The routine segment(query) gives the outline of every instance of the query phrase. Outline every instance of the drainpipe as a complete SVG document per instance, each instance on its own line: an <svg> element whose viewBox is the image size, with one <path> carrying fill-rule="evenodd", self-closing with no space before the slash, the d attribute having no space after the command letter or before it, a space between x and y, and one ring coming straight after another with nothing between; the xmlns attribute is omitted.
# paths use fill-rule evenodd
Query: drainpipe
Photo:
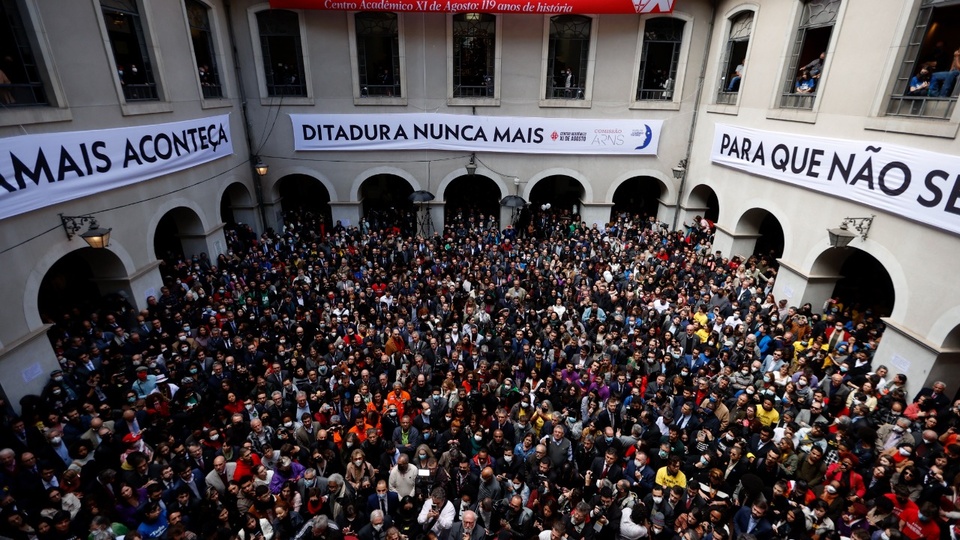
<svg viewBox="0 0 960 540"><path fill-rule="evenodd" d="M704 85L707 66L712 39L713 32L714 32L719 0L711 0L712 10L707 37L704 47L701 68L698 81L698 86L692 115L686 152L684 159L686 165L686 169L680 179L680 184L677 199L677 205L673 221L672 231L676 231L679 223L681 207L681 198L684 192L688 173L690 168L690 160L694 138L694 130L697 123Z"/></svg>
<svg viewBox="0 0 960 540"><path fill-rule="evenodd" d="M223 0L223 4L226 18L230 45L232 51L234 74L239 94L241 115L244 126L244 131L248 152L248 161L254 181L255 195L261 219L262 231L266 230L268 226L262 187L262 179L256 170L255 153L251 134L252 128L247 111L247 101L241 74L241 66L237 49L230 0Z"/></svg>

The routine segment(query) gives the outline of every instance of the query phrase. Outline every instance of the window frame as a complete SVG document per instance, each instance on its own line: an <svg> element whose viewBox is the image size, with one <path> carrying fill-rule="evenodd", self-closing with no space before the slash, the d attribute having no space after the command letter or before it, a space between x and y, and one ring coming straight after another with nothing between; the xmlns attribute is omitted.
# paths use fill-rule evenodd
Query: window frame
<svg viewBox="0 0 960 540"><path fill-rule="evenodd" d="M164 73L161 49L158 40L158 33L154 30L153 23L154 18L143 0L129 0L137 5L141 30L144 34L143 41L146 49L144 53L151 61L151 70L158 98L154 100L140 100L128 101L125 94L116 70L116 61L105 20L101 0L91 0L92 5L96 12L96 20L100 29L109 72L113 81L123 116L128 116L169 112L173 110L173 104L169 101L164 82Z"/></svg>
<svg viewBox="0 0 960 540"><path fill-rule="evenodd" d="M693 35L695 21L694 17L684 12L676 11L670 14L640 17L638 23L638 37L629 100L629 109L679 110L683 95L684 82L688 66L691 42ZM674 81L672 98L659 100L637 100L639 89L639 72L643 57L643 50L645 43L645 30L647 21L654 19L675 19L683 22L683 27Z"/></svg>
<svg viewBox="0 0 960 540"><path fill-rule="evenodd" d="M539 106L546 108L590 108L592 104L593 83L596 67L596 57L600 17L596 15L576 15L590 20L590 37L588 41L587 68L578 88L583 88L583 97L546 98L547 83L549 78L553 77L551 71L550 43L551 39L550 32L552 19L561 15L545 15L543 21L542 63L540 84L537 90L539 97Z"/></svg>
<svg viewBox="0 0 960 540"><path fill-rule="evenodd" d="M502 48L502 26L503 16L499 14L490 14L495 17L494 56L494 92L494 96L458 97L454 96L454 65L455 61L454 50L455 39L454 30L454 16L459 14L448 14L446 18L447 26L447 42L446 46L447 56L447 103L451 106L499 106L501 98Z"/></svg>
<svg viewBox="0 0 960 540"><path fill-rule="evenodd" d="M261 38L257 14L271 9L269 3L260 3L248 7L247 11L252 49L256 66L256 74L261 105L265 106L284 105L314 105L314 95L309 48L304 10L284 9L297 15L300 37L299 35L303 65L303 73L306 96L273 96L268 93L267 79L261 44Z"/></svg>
<svg viewBox="0 0 960 540"><path fill-rule="evenodd" d="M224 51L228 50L221 38L224 34L220 22L221 18L216 6L208 0L181 0L188 42L194 63L195 73L199 74L199 65L197 65L197 55L194 45L187 2L194 2L206 7L209 27L209 41L212 48L211 55L215 63L221 93L220 97L205 97L199 76L196 77L199 96L203 108L212 108L232 105L228 99L233 93L230 77L226 76L224 66L229 66L228 59Z"/></svg>
<svg viewBox="0 0 960 540"><path fill-rule="evenodd" d="M932 24L937 24L933 17L937 8L960 8L960 0L921 0L907 27L907 41L893 73L893 86L887 93L886 105L881 112L883 116L939 121L948 121L957 114L957 103L960 99L960 84L955 84L950 96L945 98L926 96L909 96L905 93L911 79L921 63L920 55L929 42L926 37L917 44L911 42L921 29L926 33ZM897 114L891 112L896 103L900 109L907 105L915 114ZM942 114L923 114L929 104L933 108L943 110ZM916 50L909 59L910 49L915 46ZM921 18L925 18L921 25Z"/></svg>
<svg viewBox="0 0 960 540"><path fill-rule="evenodd" d="M823 87L829 75L829 66L833 56L833 50L839 34L843 14L846 4L845 0L802 0L797 3L795 15L791 25L792 32L787 41L784 57L786 61L783 65L783 70L778 80L781 86L778 90L774 107L778 109L804 111L814 111L823 93ZM802 60L801 56L806 46L808 33L830 27L830 36L824 50L826 57L821 70L821 76L815 84L815 91L807 95L799 94L794 90ZM830 23L814 23L804 24L804 19L808 6L815 2L822 2L836 5L836 14Z"/></svg>
<svg viewBox="0 0 960 540"><path fill-rule="evenodd" d="M13 0L17 5L22 24L27 32L31 52L37 65L37 70L43 84L47 100L47 104L8 108L0 108L0 127L67 121L72 120L72 116L60 78L46 30L35 0Z"/></svg>
<svg viewBox="0 0 960 540"><path fill-rule="evenodd" d="M405 13L401 12L388 12L396 14L397 26L397 57L401 96L364 96L362 92L359 77L359 53L357 39L356 15L364 12L352 11L346 13L347 19L351 72L354 105L380 105L403 106L407 105L410 88L406 72L405 33L404 29Z"/></svg>
<svg viewBox="0 0 960 540"><path fill-rule="evenodd" d="M732 53L736 42L747 41L747 46L744 52L744 63L749 66L749 58L753 42L758 12L754 6L740 6L743 8L730 13L726 19L723 45L720 50L722 55L720 59L719 70L715 79L719 85L714 93L713 101L719 105L730 105L735 106L739 104L742 91L742 79L736 92L730 92L725 89L729 84L728 78L735 68ZM749 31L746 38L733 38L733 32L740 19L749 16L750 18Z"/></svg>

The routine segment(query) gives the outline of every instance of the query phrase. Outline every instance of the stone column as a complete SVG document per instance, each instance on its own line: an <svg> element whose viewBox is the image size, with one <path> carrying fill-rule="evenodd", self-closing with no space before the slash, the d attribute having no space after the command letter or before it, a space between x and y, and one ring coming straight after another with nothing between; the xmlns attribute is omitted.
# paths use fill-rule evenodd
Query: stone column
<svg viewBox="0 0 960 540"><path fill-rule="evenodd" d="M888 367L890 374L903 373L907 375L907 398L911 400L922 387L929 386L936 380L943 380L947 385L947 392L951 397L960 384L960 351L944 351L942 355L940 349L900 323L889 318L882 318L887 326L873 360L872 366L875 370L881 364Z"/></svg>
<svg viewBox="0 0 960 540"><path fill-rule="evenodd" d="M16 411L20 411L19 401L28 394L40 395L49 379L51 372L61 367L47 337L47 332L51 325L45 325L10 343L5 343L0 352L0 383L8 401Z"/></svg>
<svg viewBox="0 0 960 540"><path fill-rule="evenodd" d="M360 201L352 202L330 202L332 221L334 227L339 220L345 227L354 226L359 226L362 208Z"/></svg>
<svg viewBox="0 0 960 540"><path fill-rule="evenodd" d="M738 254L742 257L747 257L753 254L757 239L762 235L753 233L749 234L736 233L718 225L716 231L713 246L714 251L720 250L724 257L731 257Z"/></svg>
<svg viewBox="0 0 960 540"><path fill-rule="evenodd" d="M811 303L815 312L821 311L825 301L832 297L836 284L843 276L837 275L818 275L805 273L786 261L781 259L777 261L780 265L773 291L774 296L778 299L787 299L790 306L799 306L807 302Z"/></svg>
<svg viewBox="0 0 960 540"><path fill-rule="evenodd" d="M613 203L587 203L581 201L580 207L581 221L585 222L589 229L595 224L602 228L610 221Z"/></svg>

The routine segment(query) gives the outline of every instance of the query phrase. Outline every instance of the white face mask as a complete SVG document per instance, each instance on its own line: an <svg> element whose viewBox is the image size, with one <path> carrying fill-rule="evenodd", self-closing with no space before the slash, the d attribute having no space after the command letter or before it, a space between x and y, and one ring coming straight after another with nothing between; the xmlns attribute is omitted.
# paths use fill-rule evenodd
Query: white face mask
<svg viewBox="0 0 960 540"><path fill-rule="evenodd" d="M363 464L363 460L355 460L354 463L356 467L361 467Z"/></svg>
<svg viewBox="0 0 960 540"><path fill-rule="evenodd" d="M662 504L663 498L662 496L659 497L655 496L654 495L653 500L655 504L660 504L661 502Z"/></svg>

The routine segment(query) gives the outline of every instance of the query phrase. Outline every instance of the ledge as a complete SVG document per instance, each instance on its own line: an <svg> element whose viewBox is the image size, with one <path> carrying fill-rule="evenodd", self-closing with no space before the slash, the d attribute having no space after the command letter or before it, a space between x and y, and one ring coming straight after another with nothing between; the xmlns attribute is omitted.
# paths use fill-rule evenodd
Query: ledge
<svg viewBox="0 0 960 540"><path fill-rule="evenodd" d="M580 99L541 99L538 104L540 108L569 108L588 109L592 107L592 100Z"/></svg>
<svg viewBox="0 0 960 540"><path fill-rule="evenodd" d="M817 119L817 112L811 110L782 108L768 110L766 119L815 124Z"/></svg>
<svg viewBox="0 0 960 540"><path fill-rule="evenodd" d="M459 98L447 97L447 106L464 106L487 107L497 107L501 105L500 98Z"/></svg>
<svg viewBox="0 0 960 540"><path fill-rule="evenodd" d="M406 97L362 97L354 96L354 106L405 106L409 103Z"/></svg>
<svg viewBox="0 0 960 540"><path fill-rule="evenodd" d="M121 103L120 107L123 116L133 116L153 114L159 114L172 112L174 108L172 102L160 101L149 101L147 102Z"/></svg>
<svg viewBox="0 0 960 540"><path fill-rule="evenodd" d="M214 98L210 99L201 99L201 108L205 109L228 108L234 105L233 101L227 98Z"/></svg>
<svg viewBox="0 0 960 540"><path fill-rule="evenodd" d="M643 101L634 101L629 105L628 109L633 110L679 110L681 106L680 102L676 102L669 100L648 100Z"/></svg>
<svg viewBox="0 0 960 540"><path fill-rule="evenodd" d="M284 105L285 106L311 106L315 105L315 100L311 97L276 97L260 97L260 105L267 107Z"/></svg>
<svg viewBox="0 0 960 540"><path fill-rule="evenodd" d="M738 115L739 111L739 105L719 104L710 104L706 106L706 112L716 114L730 115L734 116Z"/></svg>
<svg viewBox="0 0 960 540"><path fill-rule="evenodd" d="M71 121L73 119L71 110L68 108L63 108L43 106L35 107L20 107L4 109L0 113L0 126L11 126L61 122Z"/></svg>
<svg viewBox="0 0 960 540"><path fill-rule="evenodd" d="M945 120L938 121L928 119L886 116L866 118L864 124L864 129L870 131L876 131L891 132L926 137L955 139L957 135L960 124Z"/></svg>

